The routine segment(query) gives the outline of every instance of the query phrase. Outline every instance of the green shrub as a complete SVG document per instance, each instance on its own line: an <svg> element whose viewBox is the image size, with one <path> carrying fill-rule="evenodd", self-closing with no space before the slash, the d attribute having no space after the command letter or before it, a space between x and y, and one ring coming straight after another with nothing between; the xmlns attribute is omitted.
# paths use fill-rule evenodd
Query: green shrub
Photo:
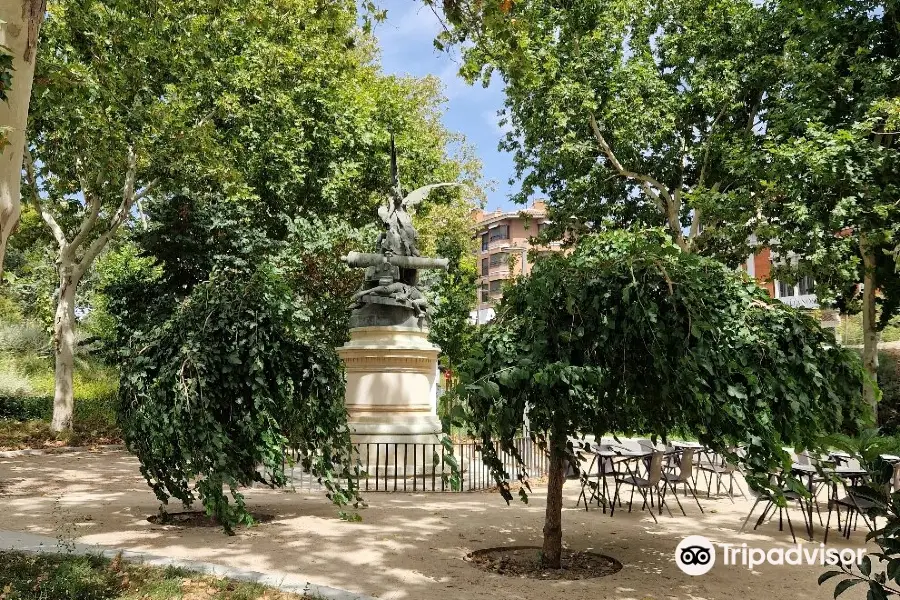
<svg viewBox="0 0 900 600"><path fill-rule="evenodd" d="M0 294L0 323L17 323L21 321L23 317L20 305L13 299L3 294Z"/></svg>
<svg viewBox="0 0 900 600"><path fill-rule="evenodd" d="M206 282L199 284L166 323L134 336L124 350L120 390L121 422L127 446L140 460L142 473L163 504L175 497L187 506L197 499L230 531L231 526L252 520L237 489L257 481L273 487L286 485L284 453L289 448L304 458L304 466L323 478L331 498L337 503L358 502L356 472L351 469L351 449L343 398L343 371L338 355L323 333L322 327L311 320L311 308L297 296L292 285L276 270L266 265L250 273L217 272ZM234 504L223 494L223 485L229 489Z"/></svg>
<svg viewBox="0 0 900 600"><path fill-rule="evenodd" d="M53 404L53 398L49 396L36 396L28 397L6 396L0 395L0 419L19 421L26 421L35 420L48 421L52 418ZM101 397L94 397L76 398L74 406L74 420L82 424L87 428L93 426L105 429L116 426L116 411L117 401L114 393Z"/></svg>
<svg viewBox="0 0 900 600"><path fill-rule="evenodd" d="M885 433L900 433L900 349L886 349L879 352L878 382L882 395L879 405L879 424Z"/></svg>
<svg viewBox="0 0 900 600"><path fill-rule="evenodd" d="M119 597L124 587L120 573L108 567L109 561L99 556L81 556L4 553L0 558L0 597L25 600L53 599L58 600L111 600Z"/></svg>
<svg viewBox="0 0 900 600"><path fill-rule="evenodd" d="M0 351L21 354L32 353L30 354L47 353L49 349L49 337L46 331L37 323L32 321L0 324Z"/></svg>
<svg viewBox="0 0 900 600"><path fill-rule="evenodd" d="M0 397L11 396L17 397L30 395L32 390L28 378L15 371L3 369L0 373Z"/></svg>
<svg viewBox="0 0 900 600"><path fill-rule="evenodd" d="M52 396L55 392L54 367L52 358L31 353L0 352L0 397L39 397ZM116 368L105 364L92 357L83 355L75 357L73 385L76 399L106 397L115 394L118 386L118 372Z"/></svg>
<svg viewBox="0 0 900 600"><path fill-rule="evenodd" d="M17 421L40 420L49 420L52 415L53 397L31 397L9 396L0 396L0 419L4 419Z"/></svg>
<svg viewBox="0 0 900 600"><path fill-rule="evenodd" d="M863 344L862 325L862 318L861 314L856 314L852 315L841 315L841 325L837 328L837 333L843 345L857 345L861 346ZM887 325L881 333L880 338L880 342L891 342L900 341L900 318L893 318Z"/></svg>

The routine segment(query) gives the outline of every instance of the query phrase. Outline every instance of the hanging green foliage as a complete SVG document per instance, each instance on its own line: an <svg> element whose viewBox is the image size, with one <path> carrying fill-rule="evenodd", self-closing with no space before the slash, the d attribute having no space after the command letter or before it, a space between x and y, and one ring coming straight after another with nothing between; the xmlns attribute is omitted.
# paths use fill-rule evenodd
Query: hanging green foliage
<svg viewBox="0 0 900 600"><path fill-rule="evenodd" d="M258 482L277 488L286 485L285 454L299 456L304 468L319 476L335 504L359 503L355 468L346 421L342 367L335 351L308 326L312 313L278 269L264 264L252 270L217 270L209 280L198 285L163 325L133 335L123 357L120 391L121 416L127 447L139 458L143 475L164 505L173 497L188 506L199 498L207 510L229 531L236 524L253 522L238 488ZM227 499L222 487L228 487L234 504Z"/></svg>
<svg viewBox="0 0 900 600"><path fill-rule="evenodd" d="M504 498L512 499L499 450L516 453L512 442L527 420L532 436L549 447L551 463L548 506L560 506L564 469L567 463L578 470L580 462L571 436L641 433L665 438L672 434L691 435L721 452L743 445L742 460L751 473L765 473L789 460L783 446L815 448L822 434L855 428L864 406L860 400L862 375L859 359L852 351L843 348L810 317L771 298L756 283L716 261L680 250L667 235L657 230L635 234L621 231L584 237L571 255L556 254L537 261L530 275L506 290L494 320L478 331L461 375L465 422L483 444L485 460L494 473ZM545 527L545 560L559 559L560 517L548 510L549 533ZM520 465L519 479L528 478Z"/></svg>

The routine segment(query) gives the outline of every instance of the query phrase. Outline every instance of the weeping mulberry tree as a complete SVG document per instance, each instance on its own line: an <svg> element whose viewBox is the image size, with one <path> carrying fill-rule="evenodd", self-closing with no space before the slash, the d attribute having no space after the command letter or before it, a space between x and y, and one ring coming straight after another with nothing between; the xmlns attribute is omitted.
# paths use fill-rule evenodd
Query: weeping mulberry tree
<svg viewBox="0 0 900 600"><path fill-rule="evenodd" d="M783 446L815 448L822 434L855 427L860 418L862 369L857 355L841 347L810 317L771 298L755 282L716 261L682 251L666 234L656 231L633 233L619 231L582 238L572 254L550 256L538 261L528 278L521 278L505 293L494 320L478 330L461 374L465 421L483 446L485 459L508 502L512 497L500 451L516 454L514 439L522 430L526 412L532 437L549 451L550 463L542 559L550 568L560 568L562 491L567 465L579 469L578 445L568 440L586 434L598 437L612 432L639 433L666 438L670 433L689 434L719 451L742 444L747 450L740 458L752 473L761 473L789 461ZM525 465L519 460L516 476L526 482ZM519 494L527 500L526 485Z"/></svg>
<svg viewBox="0 0 900 600"><path fill-rule="evenodd" d="M163 325L133 335L123 356L120 396L121 419L127 447L140 459L142 473L163 505L175 498L187 506L198 500L230 532L234 525L253 522L238 488L259 482L275 488L286 485L285 453L300 457L304 467L319 476L335 504L359 503L356 468L346 422L343 374L340 360L321 327L312 321L313 311L297 293L291 279L275 267L265 263L251 270L219 269L207 281L199 284ZM233 504L223 490L229 489Z"/></svg>

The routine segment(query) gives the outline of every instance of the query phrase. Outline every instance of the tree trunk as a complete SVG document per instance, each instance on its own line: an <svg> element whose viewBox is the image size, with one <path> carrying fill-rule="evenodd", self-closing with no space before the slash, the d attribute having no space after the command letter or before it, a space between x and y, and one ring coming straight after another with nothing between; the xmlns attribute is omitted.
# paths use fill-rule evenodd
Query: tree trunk
<svg viewBox="0 0 900 600"><path fill-rule="evenodd" d="M545 567L557 569L561 568L562 532L561 516L562 506L562 494L567 464L566 456L559 444L565 442L560 442L556 436L551 436L550 445L549 470L549 476L543 536L542 562Z"/></svg>
<svg viewBox="0 0 900 600"><path fill-rule="evenodd" d="M0 0L0 20L5 21L0 26L0 43L9 48L13 56L13 74L7 102L0 102L0 127L9 128L0 133L0 138L5 136L4 147L0 146L0 281L2 279L7 241L18 221L21 211L21 176L27 119L36 59L37 36L46 8L45 0Z"/></svg>
<svg viewBox="0 0 900 600"><path fill-rule="evenodd" d="M73 384L75 337L75 294L78 281L72 276L73 266L70 260L63 258L59 268L60 280L59 296L56 312L54 327L55 372L55 387L53 413L51 430L58 433L71 430L72 424L74 404Z"/></svg>
<svg viewBox="0 0 900 600"><path fill-rule="evenodd" d="M863 395L865 402L872 408L874 423L877 424L877 386L879 332L876 328L877 317L876 312L875 250L867 241L866 235L861 233L860 244L864 268L862 316L863 352L863 367L872 380L864 386Z"/></svg>

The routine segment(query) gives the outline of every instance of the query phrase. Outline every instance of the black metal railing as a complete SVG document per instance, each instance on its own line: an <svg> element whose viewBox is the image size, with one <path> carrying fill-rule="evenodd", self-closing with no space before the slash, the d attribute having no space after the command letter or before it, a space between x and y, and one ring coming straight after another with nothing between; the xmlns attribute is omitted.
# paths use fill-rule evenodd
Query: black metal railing
<svg viewBox="0 0 900 600"><path fill-rule="evenodd" d="M452 456L441 443L362 443L356 445L357 457L364 474L359 481L360 492L426 492L483 491L497 487L497 482L482 459L480 445L474 442L452 443ZM515 441L515 446L523 462L528 477L532 480L547 476L548 463L546 452L529 439L522 438ZM316 476L302 469L298 460L296 466L289 470L291 484L296 489L314 490L321 487ZM512 452L500 452L500 459L506 472L515 479L521 468ZM457 466L458 483L454 485L452 464L454 460Z"/></svg>

